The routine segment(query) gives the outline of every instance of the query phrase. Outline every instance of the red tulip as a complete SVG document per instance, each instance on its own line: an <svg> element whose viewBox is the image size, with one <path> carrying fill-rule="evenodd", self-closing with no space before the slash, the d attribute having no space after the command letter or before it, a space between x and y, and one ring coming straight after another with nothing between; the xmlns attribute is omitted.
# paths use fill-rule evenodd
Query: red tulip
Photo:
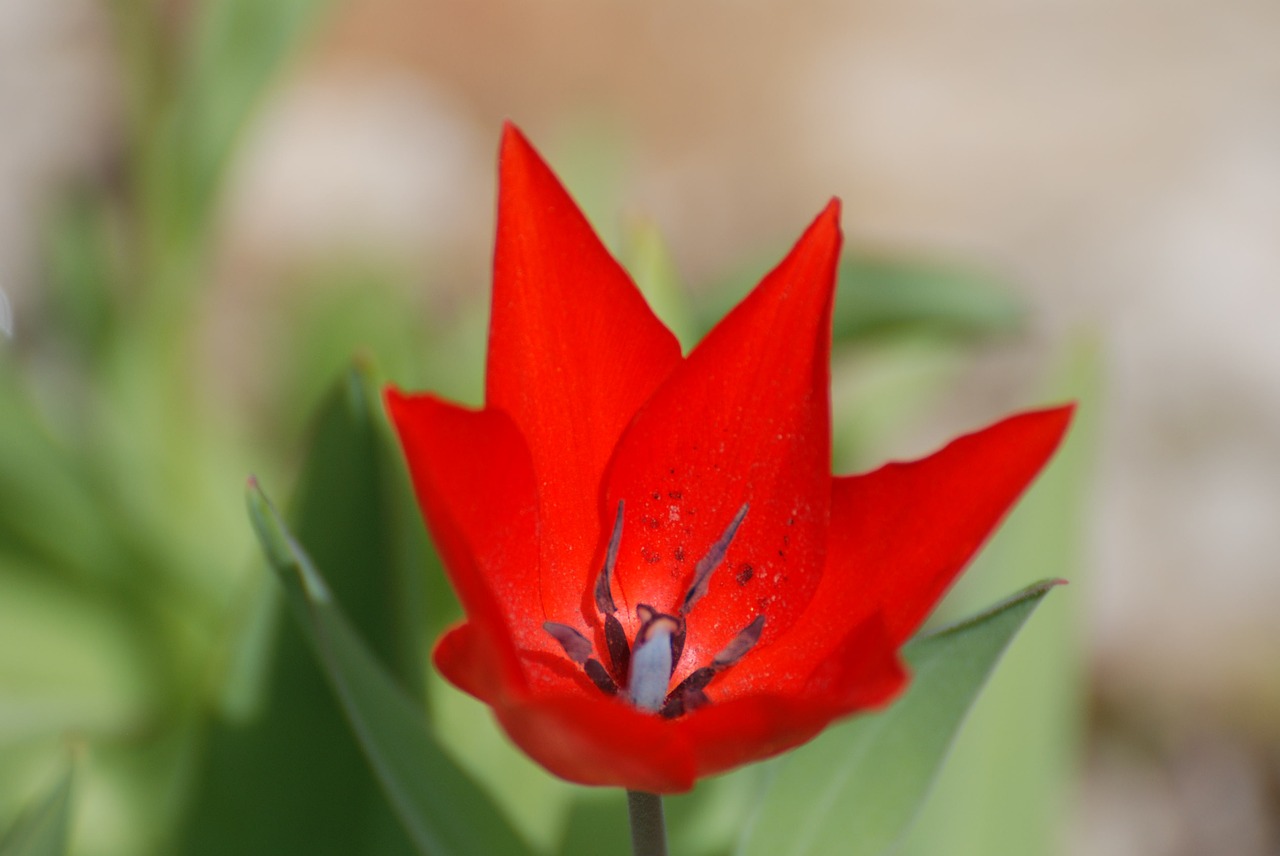
<svg viewBox="0 0 1280 856"><path fill-rule="evenodd" d="M841 242L838 201L827 205L786 258L686 357L543 161L515 127L507 126L502 144L493 302L484 410L473 411L433 397L388 390L386 398L422 508L467 618L439 641L433 658L446 679L491 706L510 738L548 770L571 781L662 793L687 791L696 779L771 756L809 740L835 719L890 701L908 679L897 652L1057 447L1070 418L1070 407L1023 413L959 439L927 458L845 478L831 476L829 358L835 270Z"/></svg>

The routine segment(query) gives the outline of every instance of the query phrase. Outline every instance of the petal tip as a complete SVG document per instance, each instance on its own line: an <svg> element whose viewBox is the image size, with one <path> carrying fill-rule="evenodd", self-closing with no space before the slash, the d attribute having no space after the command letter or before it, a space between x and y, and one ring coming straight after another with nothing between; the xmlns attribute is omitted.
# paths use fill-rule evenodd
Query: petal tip
<svg viewBox="0 0 1280 856"><path fill-rule="evenodd" d="M508 119L503 122L501 134L501 148L504 151L513 146L522 145L527 147L529 145L527 139L519 127L512 120Z"/></svg>
<svg viewBox="0 0 1280 856"><path fill-rule="evenodd" d="M503 176L510 177L510 170L515 169L527 173L532 170L550 171L544 160L523 132L514 122L507 120L503 125L499 152L500 172Z"/></svg>
<svg viewBox="0 0 1280 856"><path fill-rule="evenodd" d="M1055 450L1061 443L1074 418L1078 405L1074 400L1063 404L1025 413L1023 417L1039 422L1046 440L1050 441Z"/></svg>
<svg viewBox="0 0 1280 856"><path fill-rule="evenodd" d="M840 222L842 206L839 197L833 197L810 224L797 244L797 248L804 247L817 251L828 258L828 262L832 267L832 277L834 282L834 270L843 241L843 235Z"/></svg>

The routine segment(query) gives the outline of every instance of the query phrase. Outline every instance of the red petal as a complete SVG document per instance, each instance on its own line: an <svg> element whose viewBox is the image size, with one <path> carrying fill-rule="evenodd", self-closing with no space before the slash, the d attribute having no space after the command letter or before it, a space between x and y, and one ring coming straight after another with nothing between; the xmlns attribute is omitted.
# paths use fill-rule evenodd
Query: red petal
<svg viewBox="0 0 1280 856"><path fill-rule="evenodd" d="M655 793L672 793L690 790L695 780L693 750L681 732L668 721L629 707L620 701L602 698L592 699L546 699L495 707L495 712L507 733L528 755L556 775L581 784L619 787Z"/></svg>
<svg viewBox="0 0 1280 856"><path fill-rule="evenodd" d="M695 779L766 758L808 741L836 718L885 703L901 689L907 679L879 616L874 616L849 633L830 659L800 678L791 694L763 690L750 696L712 704L678 720L664 720L611 699L566 697L534 698L518 694L507 699L489 699L509 736L530 756L557 775L582 784L620 787L659 793L688 791Z"/></svg>
<svg viewBox="0 0 1280 856"><path fill-rule="evenodd" d="M850 645L850 630L878 613L890 654L915 631L945 590L1049 458L1065 431L1073 408L1068 407L1014 416L976 433L958 439L930 457L911 463L893 463L866 475L834 479L827 567L817 592L800 619L771 645L760 645L715 684L718 698L731 698L769 688L799 690L799 676L844 660L841 649Z"/></svg>
<svg viewBox="0 0 1280 856"><path fill-rule="evenodd" d="M506 694L509 683L504 658L492 641L492 635L479 630L475 624L465 623L451 628L440 639L433 652L433 661L443 676L460 689L491 706Z"/></svg>
<svg viewBox="0 0 1280 856"><path fill-rule="evenodd" d="M799 671L791 686L761 687L756 693L722 701L724 690L717 681L709 690L714 702L681 722L697 754L698 776L710 775L778 754L808 741L835 719L887 703L905 686L908 679L880 616L873 616L853 629L807 676ZM723 677L726 685L736 672L748 664L746 660Z"/></svg>
<svg viewBox="0 0 1280 856"><path fill-rule="evenodd" d="M847 621L876 610L883 611L891 636L901 642L909 638L1056 450L1071 419L1073 405L1019 414L955 440L934 455L912 463L892 463L868 474L836 480L833 487L832 528L828 577L815 601L828 620Z"/></svg>
<svg viewBox="0 0 1280 856"><path fill-rule="evenodd" d="M417 497L448 574L469 618L496 644L504 639L503 656L509 668L514 662L512 643L525 649L550 647L541 627L541 603L537 587L538 535L536 523L537 508L529 453L509 416L499 411L470 411L427 395L407 396L388 388L385 398L390 417L400 436Z"/></svg>
<svg viewBox="0 0 1280 856"><path fill-rule="evenodd" d="M601 521L599 513L601 478L619 435L642 402L681 359L678 342L654 316L624 270L611 257L560 183L519 131L508 124L502 142L494 288L487 375L487 405L509 412L527 442L537 479L542 530L541 583L546 617L571 624L581 623L581 607L593 569Z"/></svg>
<svg viewBox="0 0 1280 856"><path fill-rule="evenodd" d="M674 613L690 584L694 567L745 502L751 507L707 593L689 616L687 647L675 680L706 662L759 614L767 615L764 640L784 629L804 607L818 583L825 554L830 493L830 422L829 389L830 312L839 247L838 204L834 200L812 225L784 261L708 335L653 396L624 435L607 479L607 509L625 499L626 515L616 579L626 617L635 627L631 609L640 601Z"/></svg>

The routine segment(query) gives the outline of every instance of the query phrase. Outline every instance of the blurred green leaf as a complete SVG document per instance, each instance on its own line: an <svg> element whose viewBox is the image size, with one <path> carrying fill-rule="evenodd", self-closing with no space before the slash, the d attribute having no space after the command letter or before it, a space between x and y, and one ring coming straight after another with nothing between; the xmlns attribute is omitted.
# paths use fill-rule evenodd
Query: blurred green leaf
<svg viewBox="0 0 1280 856"><path fill-rule="evenodd" d="M438 856L477 854L514 854L531 852L487 796L449 759L424 725L423 712L408 700L349 625L336 604L333 593L256 484L251 482L248 494L249 513L264 550L284 586L289 601L308 636L374 770L420 851Z"/></svg>
<svg viewBox="0 0 1280 856"><path fill-rule="evenodd" d="M631 222L625 234L624 253L625 265L653 311L676 336L686 352L696 343L700 330L688 293L677 271L667 246L655 223L642 219Z"/></svg>
<svg viewBox="0 0 1280 856"><path fill-rule="evenodd" d="M836 354L832 374L833 457L834 471L840 473L857 472L874 468L883 462L886 449L896 450L902 438L912 436L919 426L936 418L939 400L951 391L969 363L967 349L959 342L921 334L911 334L874 340Z"/></svg>
<svg viewBox="0 0 1280 856"><path fill-rule="evenodd" d="M178 69L146 165L152 168L147 189L156 219L150 223L175 247L184 248L208 236L208 225L236 140L281 70L318 17L329 5L329 0L222 0L196 6L188 44L174 55L187 60Z"/></svg>
<svg viewBox="0 0 1280 856"><path fill-rule="evenodd" d="M562 841L566 822L575 799L584 789L553 776L523 753L504 732L487 706L448 683L436 670L431 674L429 716L434 733L445 740L448 753L476 783L480 785L529 845L538 852L551 852Z"/></svg>
<svg viewBox="0 0 1280 856"><path fill-rule="evenodd" d="M383 839L379 853L413 853L412 845L392 816L302 633L291 624L278 627L279 587L271 586L248 594L255 608L245 611L239 650L232 655L223 707L229 721L217 724L210 735L198 800L189 824L187 854L271 854L301 848L312 854L342 854L367 851L375 838ZM362 637L372 640L375 655L390 668L401 686L420 694L422 667L416 617L422 603L401 550L403 502L397 502L397 484L388 459L377 386L367 368L359 365L346 372L318 413L292 516L298 532L331 571L330 584Z"/></svg>
<svg viewBox="0 0 1280 856"><path fill-rule="evenodd" d="M116 301L121 295L115 281L119 269L111 213L105 197L90 187L79 187L59 204L49 225L46 252L48 294L58 322L56 333L68 336L85 368L91 371L97 369L109 338L117 329Z"/></svg>
<svg viewBox="0 0 1280 856"><path fill-rule="evenodd" d="M625 792L617 789L599 790L593 789L583 793L573 800L566 818L558 856L594 856L601 853L626 853L630 847L629 820Z"/></svg>
<svg viewBox="0 0 1280 856"><path fill-rule="evenodd" d="M424 335L422 318L430 314L406 303L405 274L368 265L330 263L297 276L286 290L285 312L291 321L278 337L279 353L271 370L275 388L281 390L268 417L284 439L297 436L300 418L313 413L333 385L333 379L349 367L353 353L377 366L385 375L402 379L419 389L423 384L417 375L428 360L423 350L436 343L436 330ZM463 356L454 342L454 347L444 368L460 374ZM440 326L453 328L461 321L450 314L449 323ZM484 342L483 326L475 339ZM477 362L483 364L483 350Z"/></svg>
<svg viewBox="0 0 1280 856"><path fill-rule="evenodd" d="M992 277L965 268L906 258L848 253L839 270L833 321L835 341L854 340L911 330L923 330L955 336L978 337L1009 333L1020 328L1024 319L1024 308L1018 299Z"/></svg>
<svg viewBox="0 0 1280 856"><path fill-rule="evenodd" d="M896 255L878 255L850 250L844 254L837 272L836 296L833 311L833 338L836 343L864 342L869 339L893 339L918 335L955 339L981 338L1017 332L1024 325L1025 308L1018 296L995 276L961 265ZM708 330L739 302L769 269L783 256L781 252L764 263L740 271L713 289L698 296L696 321L700 332Z"/></svg>
<svg viewBox="0 0 1280 856"><path fill-rule="evenodd" d="M70 732L88 736L116 736L132 732L149 714L156 699L146 642L137 631L143 616L126 614L110 591L72 585L49 574L43 565L17 563L0 553L0 688L0 746Z"/></svg>
<svg viewBox="0 0 1280 856"><path fill-rule="evenodd" d="M770 764L755 764L735 770L729 773L700 781L692 791L665 798L665 806L672 850L685 856L729 856L749 823L765 787L770 781L772 770Z"/></svg>
<svg viewBox="0 0 1280 856"><path fill-rule="evenodd" d="M422 691L420 620L423 610L417 556L405 556L405 539L422 530L412 505L401 501L399 451L393 448L385 429L380 388L368 364L360 360L344 374L322 409L313 434L307 465L300 478L290 516L298 538L326 570L327 580L357 632L407 691L418 697Z"/></svg>
<svg viewBox="0 0 1280 856"><path fill-rule="evenodd" d="M0 840L0 856L63 856L67 851L71 819L71 799L73 768L69 766L60 781L44 798L24 812Z"/></svg>
<svg viewBox="0 0 1280 856"><path fill-rule="evenodd" d="M843 856L876 856L890 851L900 839L919 808L968 709L1013 636L1054 583L1042 581L980 615L941 632L914 640L903 650L914 676L906 694L883 713L856 718L827 732L822 737L792 753L779 763L777 775L766 791L756 821L746 828L738 853L744 856L802 856L839 853Z"/></svg>
<svg viewBox="0 0 1280 856"><path fill-rule="evenodd" d="M84 579L101 578L119 552L115 536L104 523L103 515L84 476L80 450L71 449L54 436L17 376L0 369L0 463L0 509L0 557L6 554L41 564L49 574Z"/></svg>
<svg viewBox="0 0 1280 856"><path fill-rule="evenodd" d="M961 615L1010 587L1030 567L1040 574L1071 579L1072 585L1055 598L1055 607L1024 631L983 694L952 751L952 755L902 848L903 856L930 856L944 850L949 856L982 856L993 853L1031 853L1048 856L1067 852L1071 801L1085 723L1085 667L1081 634L1089 580L1079 553L1096 446L1099 393L1099 356L1091 342L1079 342L1046 400L1074 398L1081 402L1064 444L938 611Z"/></svg>

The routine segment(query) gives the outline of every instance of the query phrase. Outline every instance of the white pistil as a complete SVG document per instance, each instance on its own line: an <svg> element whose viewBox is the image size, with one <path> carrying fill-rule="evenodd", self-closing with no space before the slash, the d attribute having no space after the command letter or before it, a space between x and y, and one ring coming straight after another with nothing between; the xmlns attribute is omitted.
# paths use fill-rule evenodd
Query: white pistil
<svg viewBox="0 0 1280 856"><path fill-rule="evenodd" d="M632 702L636 707L655 713L661 709L666 697L672 671L671 630L667 622L658 621L646 640L633 651L631 657L628 693Z"/></svg>

